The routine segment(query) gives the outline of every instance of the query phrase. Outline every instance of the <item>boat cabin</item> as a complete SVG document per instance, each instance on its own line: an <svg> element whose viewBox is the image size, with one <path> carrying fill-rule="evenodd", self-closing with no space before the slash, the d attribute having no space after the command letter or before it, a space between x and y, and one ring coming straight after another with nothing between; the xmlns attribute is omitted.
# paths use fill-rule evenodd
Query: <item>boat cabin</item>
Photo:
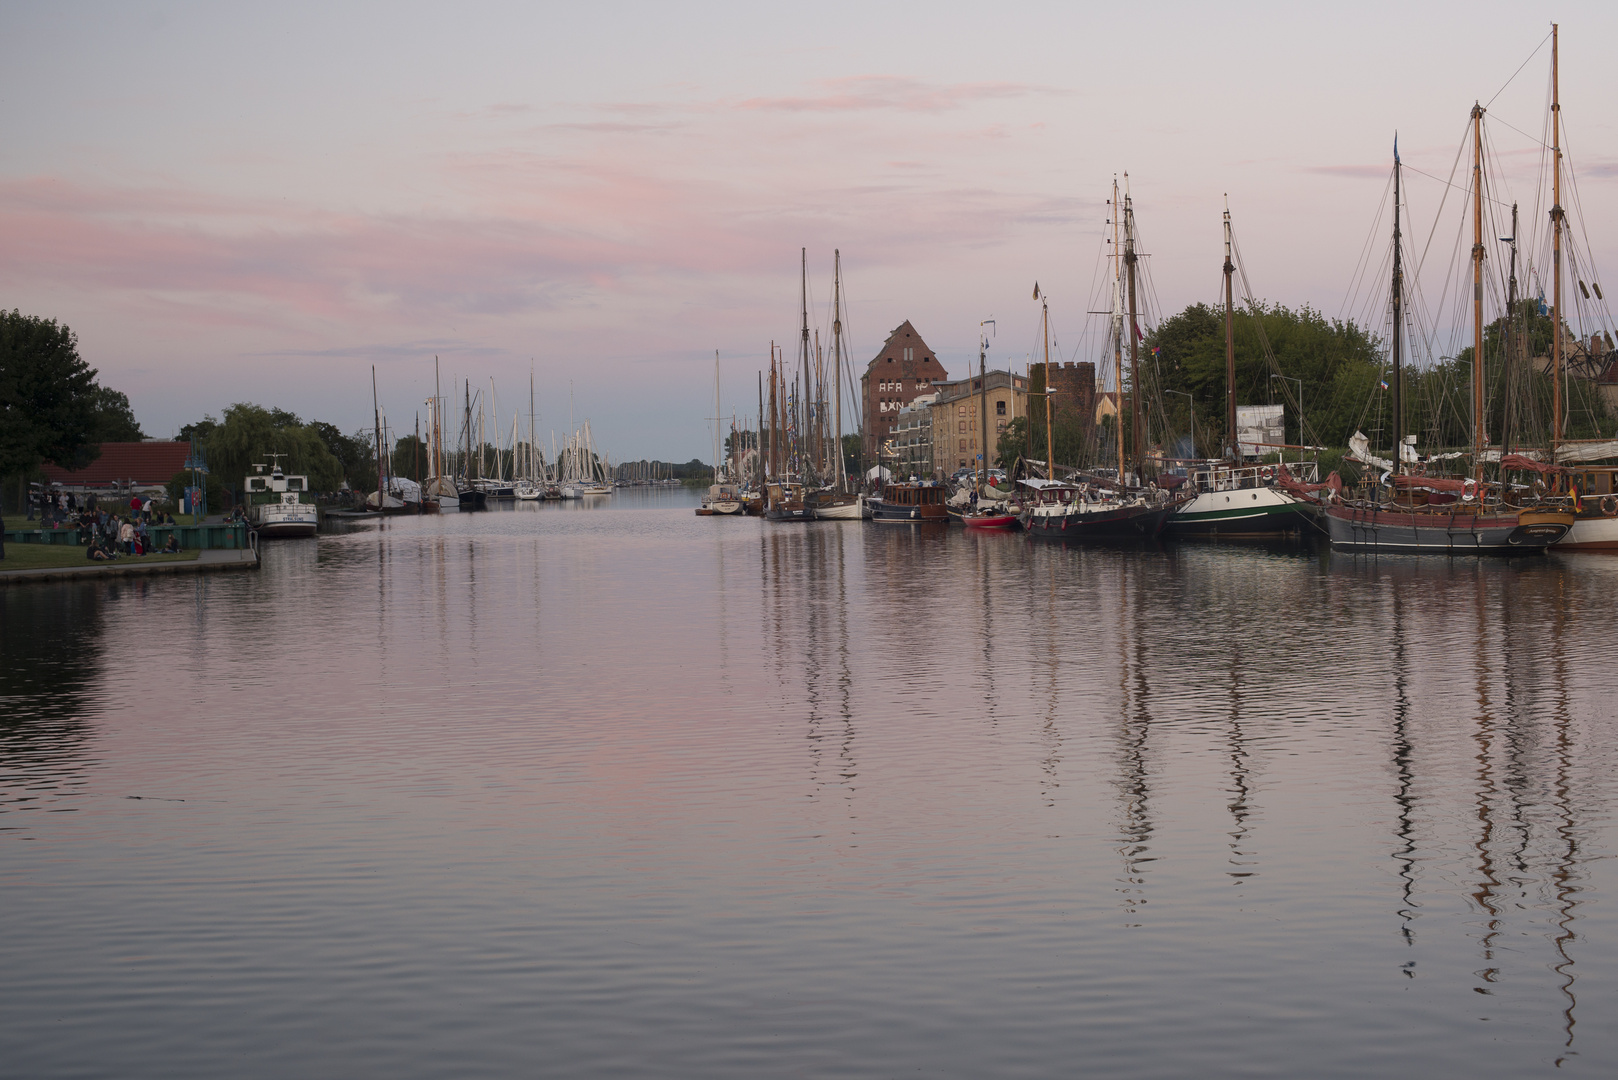
<svg viewBox="0 0 1618 1080"><path fill-rule="evenodd" d="M885 503L895 506L912 507L936 506L942 508L945 502L945 491L943 487L929 484L914 484L902 483L889 485L883 490L882 498Z"/></svg>
<svg viewBox="0 0 1618 1080"><path fill-rule="evenodd" d="M284 474L278 466L266 475L264 465L255 465L256 474L245 477L245 490L250 504L278 503L292 503L312 501L309 495L307 476Z"/></svg>

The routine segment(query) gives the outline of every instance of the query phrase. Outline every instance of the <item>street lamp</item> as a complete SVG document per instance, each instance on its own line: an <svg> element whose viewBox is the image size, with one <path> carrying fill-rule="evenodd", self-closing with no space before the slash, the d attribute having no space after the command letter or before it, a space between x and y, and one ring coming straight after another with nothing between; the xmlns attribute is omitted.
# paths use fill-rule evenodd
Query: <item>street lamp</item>
<svg viewBox="0 0 1618 1080"><path fill-rule="evenodd" d="M1187 397L1190 404L1190 414L1192 445L1192 451L1194 457L1196 455L1194 398L1190 393L1181 391L1165 390L1164 393L1174 394Z"/></svg>

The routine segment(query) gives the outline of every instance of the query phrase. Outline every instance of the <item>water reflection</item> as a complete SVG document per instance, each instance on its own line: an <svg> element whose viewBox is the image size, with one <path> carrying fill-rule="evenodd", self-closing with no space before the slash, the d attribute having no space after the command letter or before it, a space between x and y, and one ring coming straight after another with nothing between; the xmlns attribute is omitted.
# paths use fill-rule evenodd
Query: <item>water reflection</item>
<svg viewBox="0 0 1618 1080"><path fill-rule="evenodd" d="M74 582L0 588L0 762L0 831L14 832L27 827L12 814L30 810L74 808L62 800L86 786L96 735L93 718L109 700L116 708L144 695L162 694L162 672L137 682L110 684L105 681L102 663L106 640L105 613L108 602L141 595L144 583L78 583ZM124 634L151 633L151 627L135 624L119 627Z"/></svg>
<svg viewBox="0 0 1618 1080"><path fill-rule="evenodd" d="M375 1072L513 1072L541 1046L558 1072L764 1075L785 1059L837 1075L1050 1073L1057 1061L1146 1076L1297 1072L1346 1077L1389 1070L1531 1073L1618 1052L1618 1035L1589 1020L1618 1006L1596 971L1616 947L1600 915L1615 801L1607 626L1618 566L1553 559L1505 563L1341 559L1293 548L1072 549L947 530L704 519L626 502L615 512L522 512L391 521L273 548L264 571L133 589L5 593L0 771L79 809L90 764L120 792L150 781L187 798L183 817L32 816L40 844L11 844L0 881L31 935L0 929L15 978L0 1003L24 1033L85 1009L66 1047L81 1075L133 1052L139 1072L220 1073L267 1037L288 1048L281 1073L307 1072L337 1027L365 1032ZM199 1032L182 1022L223 992L258 1026ZM164 702L107 694L165 670ZM88 924L100 933L88 960L73 935ZM11 1054L33 1036L0 1034L0 1053ZM137 973L106 958L159 957ZM291 686L298 708L266 707Z"/></svg>

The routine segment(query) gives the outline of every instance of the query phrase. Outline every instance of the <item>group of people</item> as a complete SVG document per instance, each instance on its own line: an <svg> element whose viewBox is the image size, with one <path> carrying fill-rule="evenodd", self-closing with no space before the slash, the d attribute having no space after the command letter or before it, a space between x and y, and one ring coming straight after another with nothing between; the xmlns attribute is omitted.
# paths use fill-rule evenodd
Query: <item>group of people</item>
<svg viewBox="0 0 1618 1080"><path fill-rule="evenodd" d="M87 558L93 560L106 560L125 555L140 556L155 550L151 543L147 518L154 516L149 510L143 515L134 513L120 516L101 511L86 510L81 515L79 526L87 551ZM177 536L171 532L166 545L162 549L163 554L177 552L179 548ZM154 524L174 524L171 516L156 512Z"/></svg>

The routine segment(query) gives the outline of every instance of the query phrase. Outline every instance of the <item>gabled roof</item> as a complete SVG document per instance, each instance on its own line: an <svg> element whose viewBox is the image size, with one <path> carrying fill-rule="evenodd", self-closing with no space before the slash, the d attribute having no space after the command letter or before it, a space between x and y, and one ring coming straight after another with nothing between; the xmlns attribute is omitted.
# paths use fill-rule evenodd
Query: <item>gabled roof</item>
<svg viewBox="0 0 1618 1080"><path fill-rule="evenodd" d="M919 360L922 355L932 358L934 363L939 363L934 352L921 338L909 320L905 320L893 330L869 365L867 369L889 356L896 361L902 360L902 349L908 346L915 348Z"/></svg>
<svg viewBox="0 0 1618 1080"><path fill-rule="evenodd" d="M45 464L42 470L50 482L75 486L98 487L110 486L121 481L133 481L139 485L167 484L176 472L181 472L190 450L189 442L152 440L139 442L111 442L100 444L100 456L88 466L75 470L67 470L53 464Z"/></svg>

